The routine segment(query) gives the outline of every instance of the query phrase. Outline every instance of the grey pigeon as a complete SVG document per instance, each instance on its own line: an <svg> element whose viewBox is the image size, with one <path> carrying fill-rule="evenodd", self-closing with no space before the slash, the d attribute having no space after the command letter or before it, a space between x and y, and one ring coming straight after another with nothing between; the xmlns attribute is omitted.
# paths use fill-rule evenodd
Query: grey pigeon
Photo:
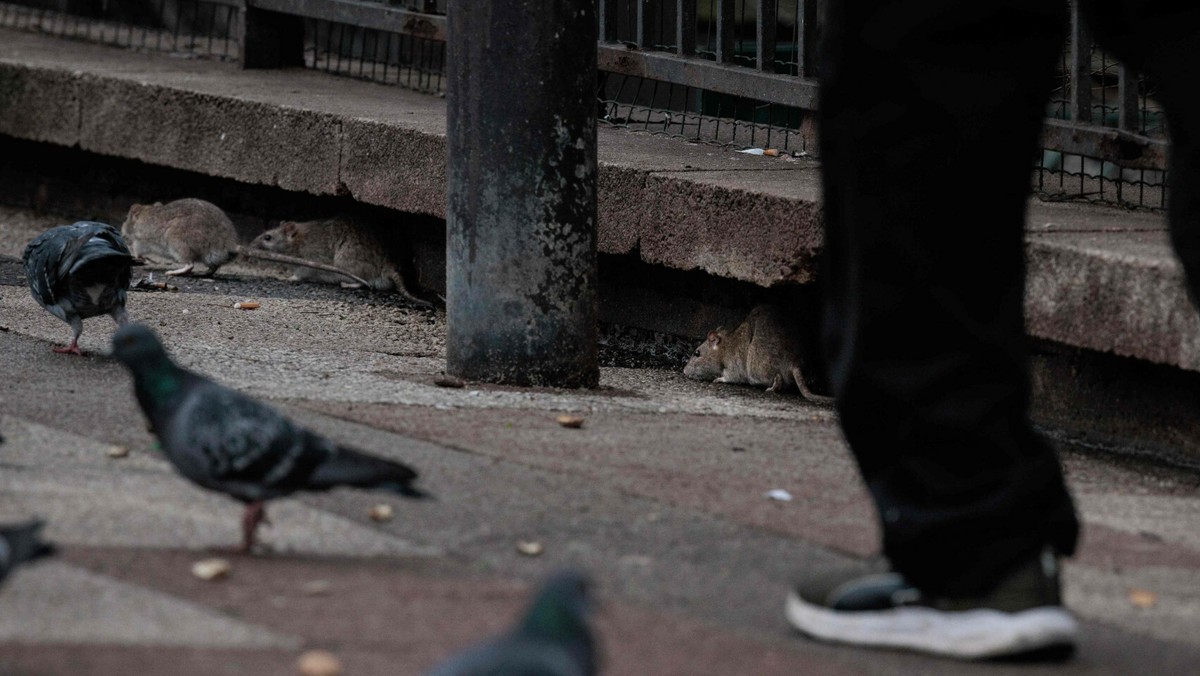
<svg viewBox="0 0 1200 676"><path fill-rule="evenodd" d="M585 577L575 571L564 571L554 575L543 584L519 624L504 635L469 649L434 668L426 676L592 676L598 672L594 641L587 623L590 604Z"/></svg>
<svg viewBox="0 0 1200 676"><path fill-rule="evenodd" d="M241 552L248 553L253 547L258 524L266 520L265 501L300 491L323 491L340 485L390 490L404 497L419 498L426 495L412 485L418 473L406 465L375 457L337 444L296 425L273 408L178 365L170 359L156 335L144 325L133 323L120 327L113 336L113 355L131 370L138 401L166 457L182 475L202 487L227 494L246 504Z"/></svg>
<svg viewBox="0 0 1200 676"><path fill-rule="evenodd" d="M52 554L54 550L53 546L39 540L38 533L44 524L40 521L34 520L22 524L0 525L0 583L20 564Z"/></svg>
<svg viewBox="0 0 1200 676"><path fill-rule="evenodd" d="M82 319L108 314L120 325L127 321L125 302L131 278L131 254L116 228L101 222L81 221L74 224L55 227L37 236L26 247L23 254L24 267L31 294L38 303L72 327L73 337L68 348L54 348L55 352L82 355L77 343L83 329Z"/></svg>

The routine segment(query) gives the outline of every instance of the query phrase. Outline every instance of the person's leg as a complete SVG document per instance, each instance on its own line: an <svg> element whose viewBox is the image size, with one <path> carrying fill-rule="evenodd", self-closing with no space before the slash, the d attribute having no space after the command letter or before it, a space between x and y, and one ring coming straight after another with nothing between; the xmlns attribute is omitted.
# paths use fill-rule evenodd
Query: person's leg
<svg viewBox="0 0 1200 676"><path fill-rule="evenodd" d="M1170 136L1168 217L1174 248L1185 269L1193 303L1200 303L1200 85L1200 8L1193 3L1164 2L1160 0L1088 0L1080 5L1098 43L1130 67L1148 75L1156 85L1155 97L1164 107Z"/></svg>
<svg viewBox="0 0 1200 676"><path fill-rule="evenodd" d="M822 277L827 292L823 327L830 374L845 434L878 509L890 572L872 577L813 579L800 583L788 600L787 615L794 626L817 637L868 645L888 645L964 657L987 657L1073 643L1077 627L1060 601L1055 555L1073 553L1079 526L1055 453L1034 433L1027 417L1029 391L1024 325L1024 213L1044 111L1066 28L1066 5L1042 0L915 0L889 3L843 0L831 4L824 38L818 130L824 183L825 253Z"/></svg>
<svg viewBox="0 0 1200 676"><path fill-rule="evenodd" d="M884 552L896 570L925 593L952 597L982 594L1004 574L1049 545L1065 555L1073 552L1079 526L1055 456L1027 422L1028 378L1023 316L1024 274L1024 212L1045 106L1066 26L1065 5L1055 2L972 2L915 0L907 3L833 2L824 55L818 131L825 186L827 304L825 328L831 375L844 430L881 517Z"/></svg>

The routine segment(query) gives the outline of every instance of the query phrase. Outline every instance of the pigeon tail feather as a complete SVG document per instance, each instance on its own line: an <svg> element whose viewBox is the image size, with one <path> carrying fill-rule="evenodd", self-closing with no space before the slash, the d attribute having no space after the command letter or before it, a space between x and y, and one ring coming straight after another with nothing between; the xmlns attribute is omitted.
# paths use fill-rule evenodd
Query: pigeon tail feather
<svg viewBox="0 0 1200 676"><path fill-rule="evenodd" d="M410 484L417 478L417 472L408 466L388 460L371 456L346 447L338 447L335 454L328 460L316 467L306 482L306 488L321 490L339 486L350 486L362 488L385 488L407 497L418 497L424 494Z"/></svg>

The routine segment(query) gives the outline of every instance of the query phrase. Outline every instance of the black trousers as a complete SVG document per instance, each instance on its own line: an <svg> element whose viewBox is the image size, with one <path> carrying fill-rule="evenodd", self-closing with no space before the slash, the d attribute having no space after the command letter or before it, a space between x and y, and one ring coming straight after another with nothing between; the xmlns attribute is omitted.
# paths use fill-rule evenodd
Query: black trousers
<svg viewBox="0 0 1200 676"><path fill-rule="evenodd" d="M825 198L826 246L823 275L826 286L823 341L843 428L877 508L883 529L883 549L895 568L927 592L959 597L984 591L1010 568L1048 544L1064 554L1073 554L1080 527L1056 457L1028 421L1029 382L1024 324L1024 214L1043 117L1067 29L1067 6L1060 0L836 0L831 3L822 41L819 129ZM1200 81L1200 11L1174 9L1191 3L1107 0L1081 1L1099 42L1129 64L1156 77L1172 140L1169 217L1173 239L1193 290L1200 288Z"/></svg>

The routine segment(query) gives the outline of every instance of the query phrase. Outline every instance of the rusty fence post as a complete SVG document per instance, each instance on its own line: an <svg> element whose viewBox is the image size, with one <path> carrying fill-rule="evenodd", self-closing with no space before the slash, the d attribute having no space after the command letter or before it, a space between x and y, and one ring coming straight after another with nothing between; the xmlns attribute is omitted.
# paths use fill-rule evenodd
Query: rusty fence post
<svg viewBox="0 0 1200 676"><path fill-rule="evenodd" d="M596 89L598 25L595 0L452 0L449 4L448 55L447 372L466 379L509 384L591 388L598 385L596 271Z"/></svg>

